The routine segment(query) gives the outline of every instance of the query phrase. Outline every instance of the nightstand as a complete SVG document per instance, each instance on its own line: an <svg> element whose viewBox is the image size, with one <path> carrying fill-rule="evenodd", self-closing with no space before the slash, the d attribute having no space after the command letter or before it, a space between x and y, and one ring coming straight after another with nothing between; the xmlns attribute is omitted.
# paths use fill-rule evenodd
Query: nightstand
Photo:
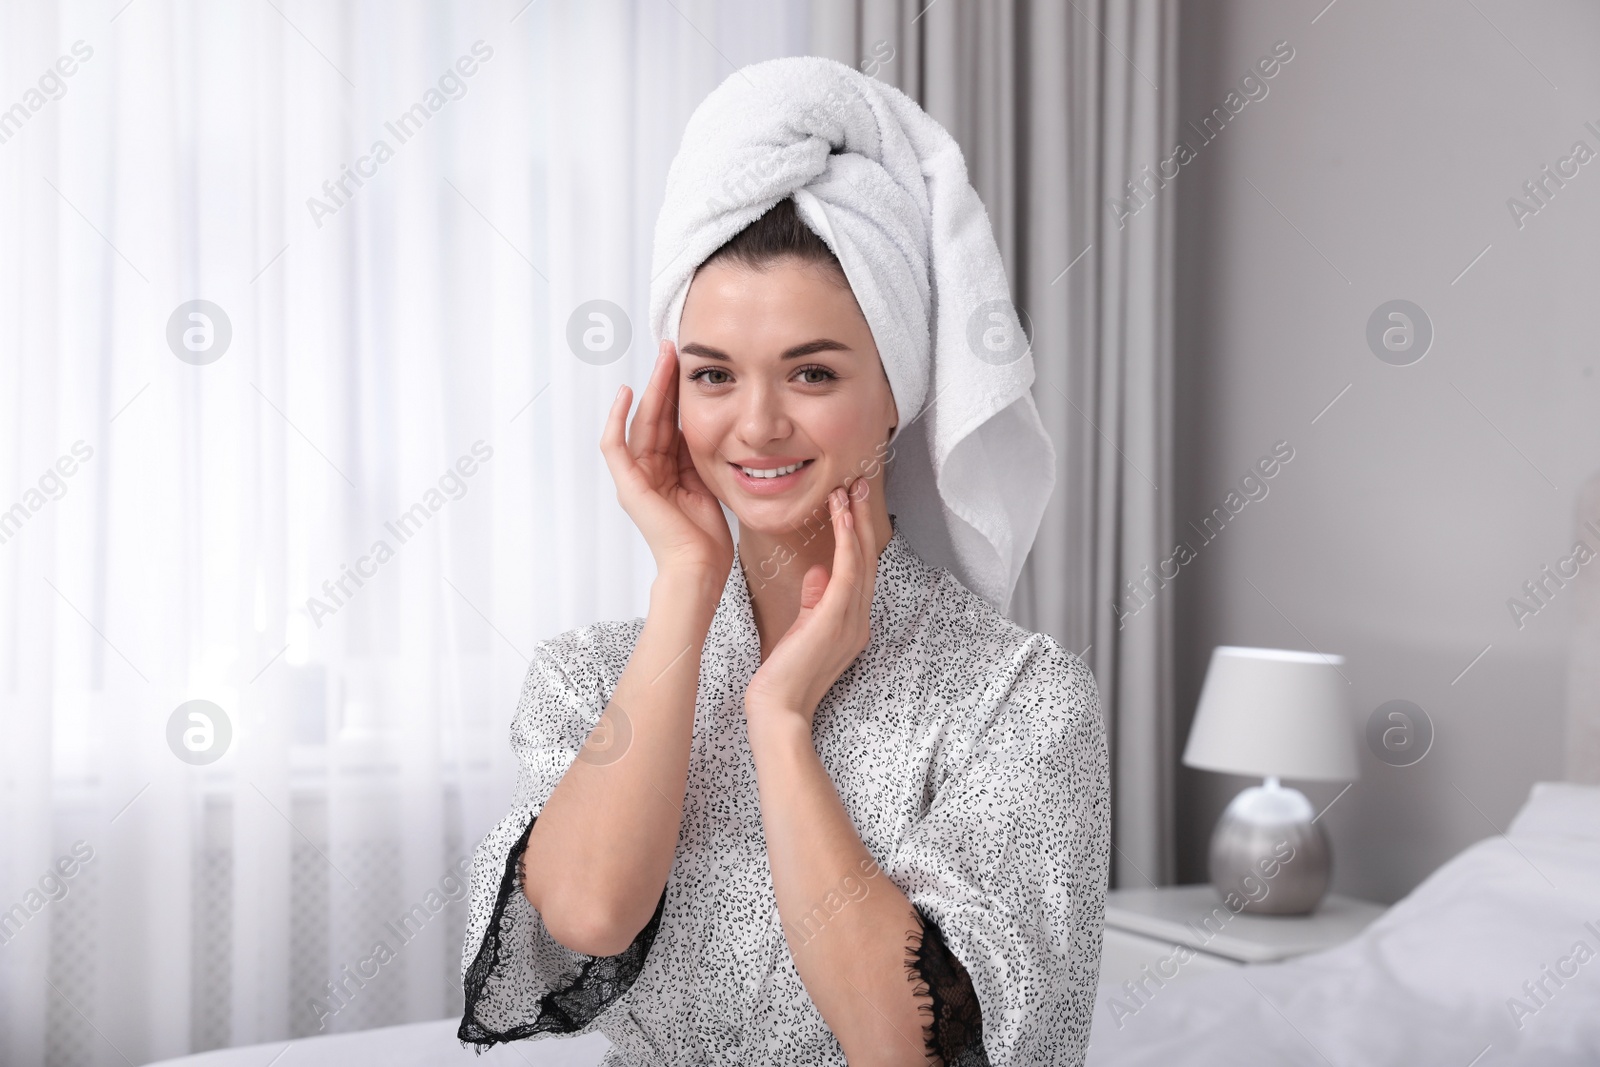
<svg viewBox="0 0 1600 1067"><path fill-rule="evenodd" d="M1118 984L1141 976L1145 967L1164 980L1187 974L1277 961L1335 946L1356 935L1386 910L1386 906L1329 893L1310 916L1279 916L1232 913L1211 883L1175 887L1111 890L1107 895L1100 981ZM1187 960L1179 946L1194 950Z"/></svg>

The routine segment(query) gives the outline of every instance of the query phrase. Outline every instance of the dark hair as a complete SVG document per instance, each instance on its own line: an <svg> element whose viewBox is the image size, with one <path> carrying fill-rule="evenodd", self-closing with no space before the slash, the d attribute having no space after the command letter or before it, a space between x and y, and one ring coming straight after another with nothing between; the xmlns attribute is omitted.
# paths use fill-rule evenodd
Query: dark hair
<svg viewBox="0 0 1600 1067"><path fill-rule="evenodd" d="M799 216L796 204L792 197L785 197L705 259L706 264L720 260L729 261L753 270L764 270L776 260L790 258L831 269L836 274L838 283L849 289L848 279L837 258L829 247Z"/></svg>

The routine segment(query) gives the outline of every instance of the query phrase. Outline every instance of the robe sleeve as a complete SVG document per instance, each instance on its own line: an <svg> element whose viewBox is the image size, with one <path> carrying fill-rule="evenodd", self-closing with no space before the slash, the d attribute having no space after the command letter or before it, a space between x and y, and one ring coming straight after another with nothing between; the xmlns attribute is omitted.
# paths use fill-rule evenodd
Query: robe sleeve
<svg viewBox="0 0 1600 1067"><path fill-rule="evenodd" d="M1083 1064L1099 973L1109 861L1109 763L1096 683L1088 667L1047 635L1034 636L1003 699L956 738L927 811L895 849L885 869L917 910L924 927L920 943L908 950L908 968L916 955L935 1005L925 1038L949 1065ZM978 1000L976 1012L964 1000L968 981Z"/></svg>
<svg viewBox="0 0 1600 1067"><path fill-rule="evenodd" d="M604 711L610 693L597 661L604 634L595 627L584 627L539 644L527 673L510 736L520 766L512 809L483 839L474 854L468 927L462 961L465 1007L457 1037L483 1048L545 1034L576 1035L596 1029L603 1013L619 1001L638 978L659 926L666 892L651 919L625 950L614 956L596 957L573 951L555 941L522 890L524 850L535 820Z"/></svg>

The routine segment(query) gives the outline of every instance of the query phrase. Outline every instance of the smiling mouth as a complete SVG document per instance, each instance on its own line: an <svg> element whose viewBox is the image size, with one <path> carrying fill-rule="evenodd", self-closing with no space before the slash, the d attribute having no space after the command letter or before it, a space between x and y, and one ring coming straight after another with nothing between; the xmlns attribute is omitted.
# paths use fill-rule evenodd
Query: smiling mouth
<svg viewBox="0 0 1600 1067"><path fill-rule="evenodd" d="M734 467L750 478L760 480L772 480L790 475L803 469L811 464L814 460L806 460L799 463L787 465L782 467L766 469L747 467L733 463Z"/></svg>

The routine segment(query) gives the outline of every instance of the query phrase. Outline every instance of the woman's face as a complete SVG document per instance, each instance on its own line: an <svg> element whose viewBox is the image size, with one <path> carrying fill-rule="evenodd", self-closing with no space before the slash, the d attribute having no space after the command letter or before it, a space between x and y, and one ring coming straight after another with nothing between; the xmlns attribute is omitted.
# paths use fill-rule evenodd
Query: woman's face
<svg viewBox="0 0 1600 1067"><path fill-rule="evenodd" d="M855 477L877 478L887 458L885 443L898 420L896 406L869 327L850 289L835 271L789 257L758 270L718 261L701 266L691 283L679 325L680 420L695 466L708 487L738 517L741 527L777 535L828 522L827 493ZM770 473L798 463L801 469L781 477L751 477L742 466Z"/></svg>

